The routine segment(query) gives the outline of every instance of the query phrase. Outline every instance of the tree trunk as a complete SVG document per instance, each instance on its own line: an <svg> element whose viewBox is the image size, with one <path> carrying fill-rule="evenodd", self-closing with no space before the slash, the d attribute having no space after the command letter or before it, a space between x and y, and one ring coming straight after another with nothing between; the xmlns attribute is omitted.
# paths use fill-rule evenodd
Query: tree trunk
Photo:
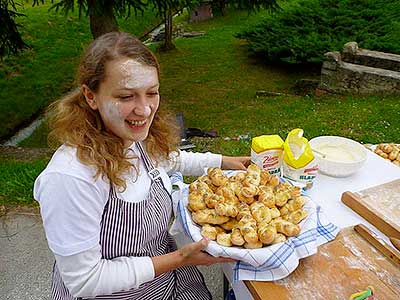
<svg viewBox="0 0 400 300"><path fill-rule="evenodd" d="M173 28L172 23L173 25L172 11L171 9L167 9L164 14L165 34L164 41L163 50L170 50L175 48L174 44L172 42L172 38Z"/></svg>
<svg viewBox="0 0 400 300"><path fill-rule="evenodd" d="M212 5L213 15L216 16L216 15L225 16L226 0L214 0L212 3Z"/></svg>
<svg viewBox="0 0 400 300"><path fill-rule="evenodd" d="M225 0L219 0L219 9L222 16L225 16L225 7L226 5Z"/></svg>
<svg viewBox="0 0 400 300"><path fill-rule="evenodd" d="M99 8L95 6L95 0L90 0L92 1L88 1L88 5L90 21L90 28L92 35L94 39L104 34L109 32L118 31L118 24L115 16L114 11L112 6Z"/></svg>

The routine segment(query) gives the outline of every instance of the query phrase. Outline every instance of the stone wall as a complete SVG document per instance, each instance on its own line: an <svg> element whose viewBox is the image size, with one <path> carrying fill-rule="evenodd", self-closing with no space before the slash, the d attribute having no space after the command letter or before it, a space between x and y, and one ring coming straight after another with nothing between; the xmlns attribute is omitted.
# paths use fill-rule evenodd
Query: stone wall
<svg viewBox="0 0 400 300"><path fill-rule="evenodd" d="M319 88L330 92L344 94L400 94L400 55L391 54L363 49L359 49L357 43L352 42L345 44L343 52L329 52L325 54L325 59L321 71L321 79Z"/></svg>

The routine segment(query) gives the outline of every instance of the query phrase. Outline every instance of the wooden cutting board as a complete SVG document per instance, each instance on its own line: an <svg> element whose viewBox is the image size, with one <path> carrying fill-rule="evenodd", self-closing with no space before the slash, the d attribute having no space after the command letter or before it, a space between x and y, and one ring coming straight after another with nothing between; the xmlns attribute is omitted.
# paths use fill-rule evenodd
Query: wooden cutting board
<svg viewBox="0 0 400 300"><path fill-rule="evenodd" d="M393 238L400 239L400 179L357 192L345 192L342 196L342 202L345 204L361 216L387 236Z"/></svg>
<svg viewBox="0 0 400 300"><path fill-rule="evenodd" d="M299 266L294 272L284 279L272 282L250 281L244 281L255 300L266 300L270 299L289 300L305 299L310 300L332 300L336 299L347 300L351 294L363 290L370 285L374 287L376 300L398 300L400 293L400 268L378 251L366 240L357 233L354 229L349 227L342 230L336 239L319 247L316 254L301 260Z"/></svg>

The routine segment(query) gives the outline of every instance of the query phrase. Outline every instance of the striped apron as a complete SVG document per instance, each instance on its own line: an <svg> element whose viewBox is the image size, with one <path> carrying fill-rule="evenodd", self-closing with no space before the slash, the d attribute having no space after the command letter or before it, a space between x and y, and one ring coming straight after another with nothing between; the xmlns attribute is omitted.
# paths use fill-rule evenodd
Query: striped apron
<svg viewBox="0 0 400 300"><path fill-rule="evenodd" d="M118 198L114 189L111 185L108 201L105 206L101 222L100 241L103 259L111 259L122 256L158 256L177 250L175 242L168 232L168 227L172 212L172 201L168 192L165 188L161 179L159 170L155 168L140 143L136 143L147 171L152 180L149 193L145 200L137 203L124 201ZM190 300L213 299L205 285L203 276L196 267L185 266L158 276L152 280L141 285L136 289L118 292L108 295L97 296L89 299L152 300L177 299ZM54 300L69 300L78 299L73 297L65 286L56 265L54 263L52 283L52 296Z"/></svg>

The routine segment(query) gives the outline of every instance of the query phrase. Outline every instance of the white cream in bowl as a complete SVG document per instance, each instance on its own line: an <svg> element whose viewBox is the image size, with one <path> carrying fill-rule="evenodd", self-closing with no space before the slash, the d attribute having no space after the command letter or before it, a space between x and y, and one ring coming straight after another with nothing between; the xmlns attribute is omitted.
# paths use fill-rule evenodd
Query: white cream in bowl
<svg viewBox="0 0 400 300"><path fill-rule="evenodd" d="M325 156L324 158L327 159L334 161L343 162L353 162L359 160L360 153L355 151L357 149L351 149L348 145L344 144L335 145L327 144L321 144L316 146L312 149L314 150L314 149Z"/></svg>
<svg viewBox="0 0 400 300"><path fill-rule="evenodd" d="M343 137L335 136L320 136L310 140L310 145L314 152L319 165L319 171L324 174L336 177L345 177L353 174L359 170L367 159L367 151L364 146L357 142Z"/></svg>

